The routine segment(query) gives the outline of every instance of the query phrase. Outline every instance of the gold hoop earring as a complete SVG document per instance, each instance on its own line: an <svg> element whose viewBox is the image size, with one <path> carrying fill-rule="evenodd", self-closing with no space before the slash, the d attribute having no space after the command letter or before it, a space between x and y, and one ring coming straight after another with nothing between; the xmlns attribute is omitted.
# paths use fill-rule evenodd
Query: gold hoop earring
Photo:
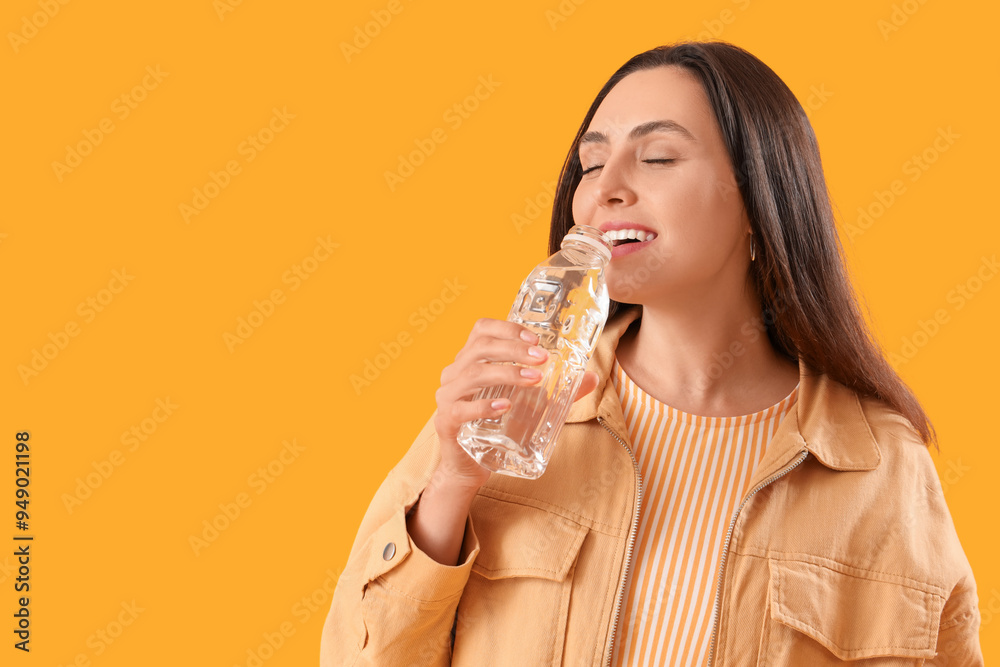
<svg viewBox="0 0 1000 667"><path fill-rule="evenodd" d="M753 239L753 238L751 233L750 244L750 255L751 261L755 261L755 251Z"/></svg>

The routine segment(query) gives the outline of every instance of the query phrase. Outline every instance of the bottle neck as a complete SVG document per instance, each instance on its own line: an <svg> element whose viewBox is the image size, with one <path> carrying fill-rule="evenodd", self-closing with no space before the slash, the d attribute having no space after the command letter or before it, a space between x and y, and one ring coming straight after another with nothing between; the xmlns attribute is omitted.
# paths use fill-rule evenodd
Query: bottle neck
<svg viewBox="0 0 1000 667"><path fill-rule="evenodd" d="M564 238L561 244L562 250L571 248L588 258L588 263L600 263L603 267L611 259L611 243L607 236L598 229L581 225L577 225L572 227Z"/></svg>
<svg viewBox="0 0 1000 667"><path fill-rule="evenodd" d="M592 244L578 239L565 239L562 244L561 249L563 253L569 255L580 265L606 268L608 261L608 257Z"/></svg>

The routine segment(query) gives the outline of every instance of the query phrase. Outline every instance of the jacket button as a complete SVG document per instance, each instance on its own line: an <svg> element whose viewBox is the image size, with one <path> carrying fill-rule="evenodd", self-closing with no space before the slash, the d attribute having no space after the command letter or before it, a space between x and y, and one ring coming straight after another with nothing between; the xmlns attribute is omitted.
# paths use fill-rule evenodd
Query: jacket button
<svg viewBox="0 0 1000 667"><path fill-rule="evenodd" d="M396 548L394 543L390 542L385 547L382 554L385 561L389 561L394 557Z"/></svg>

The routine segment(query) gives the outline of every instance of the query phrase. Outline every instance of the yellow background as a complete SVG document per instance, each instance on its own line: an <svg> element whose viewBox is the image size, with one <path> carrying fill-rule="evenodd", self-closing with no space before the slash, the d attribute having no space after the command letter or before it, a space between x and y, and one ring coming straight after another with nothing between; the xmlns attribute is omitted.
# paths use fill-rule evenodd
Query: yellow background
<svg viewBox="0 0 1000 667"><path fill-rule="evenodd" d="M981 635L987 662L1000 656L1000 575L996 521L998 323L1000 279L986 280L960 310L946 297L1000 248L996 211L996 3L934 1L807 3L784 0L611 3L606 0L470 3L399 0L400 11L348 60L343 50L389 2L216 4L211 0L162 3L9 0L0 19L4 134L0 267L3 306L0 525L3 555L14 551L13 434L31 431L32 653L13 650L13 556L0 556L1 663L68 666L82 654L92 665L245 665L271 633L288 634L265 665L315 664L328 597L371 495L432 412L439 378L479 316L504 317L521 278L545 255L549 210L544 184L554 180L585 109L608 76L632 54L685 37L718 37L744 46L771 66L810 109L856 284L886 350L900 353L905 337L921 345L899 370L919 396L939 431L942 448L935 458L960 537L976 574L984 620ZM446 139L393 191L383 176L439 127ZM863 234L849 239L846 228L897 179L906 187ZM227 345L226 335L277 289L283 299L243 343ZM189 540L239 497L251 503L196 554ZM947 128L959 136L915 182L904 169ZM180 209L233 160L238 172L187 222ZM70 172L52 168L106 119L115 127ZM350 381L402 334L412 336L370 384L356 391ZM481 77L499 84L458 126L447 111L475 93ZM422 327L417 322L448 285L460 284L459 295ZM67 496L110 464L113 473L68 509ZM52 359L26 382L19 370L47 345ZM931 337L914 336L943 307L949 319ZM132 451L121 435L144 424L150 434ZM339 246L323 261L311 261L319 237ZM268 138L274 108L295 116ZM272 140L249 161L248 135ZM116 632L119 615L131 623L108 645L96 633ZM144 98L123 118L122 95ZM281 471L261 488L258 468ZM300 449L275 465L286 440ZM68 322L80 330L54 348ZM295 284L295 265L314 270ZM123 269L132 277L123 288L113 274ZM107 302L91 314L87 298ZM177 405L167 417L156 400ZM517 230L515 213L531 223Z"/></svg>

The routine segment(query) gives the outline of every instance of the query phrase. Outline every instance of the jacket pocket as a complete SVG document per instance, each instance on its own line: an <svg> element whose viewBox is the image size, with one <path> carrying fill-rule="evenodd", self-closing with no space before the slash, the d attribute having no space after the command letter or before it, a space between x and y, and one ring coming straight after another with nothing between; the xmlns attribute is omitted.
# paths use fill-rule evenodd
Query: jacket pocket
<svg viewBox="0 0 1000 667"><path fill-rule="evenodd" d="M472 505L472 518L481 547L458 607L456 618L453 665L561 665L575 565L588 529L574 521L538 508L479 495Z"/></svg>
<svg viewBox="0 0 1000 667"><path fill-rule="evenodd" d="M859 661L864 667L919 666L936 654L938 626L945 599L936 587L896 576L865 571L838 565L826 565L797 560L770 560L767 608L757 666L796 665L840 665L847 661Z"/></svg>

